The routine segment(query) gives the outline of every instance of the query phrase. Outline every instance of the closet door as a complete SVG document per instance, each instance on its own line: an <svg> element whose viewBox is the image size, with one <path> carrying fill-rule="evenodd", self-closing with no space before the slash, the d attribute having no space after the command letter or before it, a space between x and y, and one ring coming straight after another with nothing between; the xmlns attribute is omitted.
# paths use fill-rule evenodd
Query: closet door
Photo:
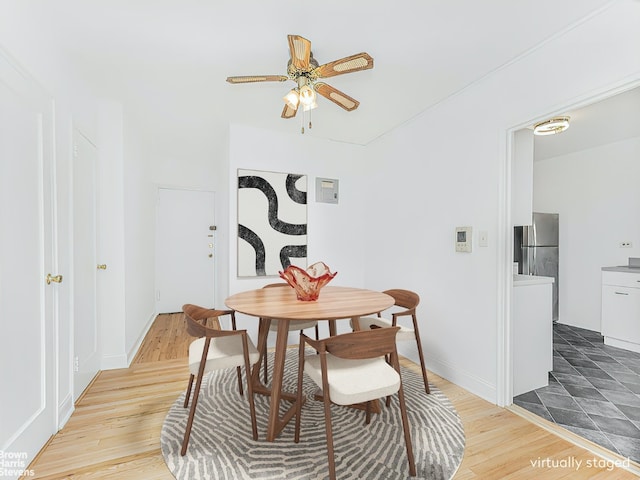
<svg viewBox="0 0 640 480"><path fill-rule="evenodd" d="M2 390L0 397L0 448L6 460L12 455L10 468L3 468L3 478L18 478L21 469L25 469L42 446L57 429L55 385L57 358L54 336L59 295L66 285L58 272L54 228L56 206L53 191L53 102L35 82L0 52L0 366L0 383Z"/></svg>
<svg viewBox="0 0 640 480"><path fill-rule="evenodd" d="M73 178L72 182L73 204L73 327L74 336L73 349L74 354L73 359L74 379L73 383L74 401L79 397L99 371L101 354L99 333L100 324L97 307L97 273L106 274L106 264L99 267L96 255L97 224L96 219L97 166L98 156L97 149L89 139L75 128L73 134Z"/></svg>

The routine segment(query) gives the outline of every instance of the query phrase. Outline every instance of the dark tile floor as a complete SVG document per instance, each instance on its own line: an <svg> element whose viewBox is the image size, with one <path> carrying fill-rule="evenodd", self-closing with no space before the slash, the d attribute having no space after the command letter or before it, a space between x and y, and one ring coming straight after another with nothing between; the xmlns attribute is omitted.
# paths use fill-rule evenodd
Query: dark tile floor
<svg viewBox="0 0 640 480"><path fill-rule="evenodd" d="M554 345L553 370L549 375L549 385L515 397L514 403L589 440L636 462L640 462L640 354L626 350L605 345L602 336L597 332L555 323L554 328Z"/></svg>

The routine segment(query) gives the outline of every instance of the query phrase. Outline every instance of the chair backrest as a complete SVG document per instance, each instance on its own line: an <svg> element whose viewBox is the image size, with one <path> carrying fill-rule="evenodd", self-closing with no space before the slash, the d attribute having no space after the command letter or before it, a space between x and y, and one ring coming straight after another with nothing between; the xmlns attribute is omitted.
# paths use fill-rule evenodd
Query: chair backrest
<svg viewBox="0 0 640 480"><path fill-rule="evenodd" d="M223 310L209 309L191 304L184 304L183 310L187 324L187 333L192 336L197 337L218 337L236 333L235 329L231 331L222 330L220 326L219 317L226 315L231 315L234 326L235 324L235 311L231 310ZM214 327L208 327L201 322L208 319L214 319Z"/></svg>
<svg viewBox="0 0 640 480"><path fill-rule="evenodd" d="M335 356L346 359L367 359L396 354L396 335L401 327L392 327L390 328L380 328L369 330L365 330L333 336L320 341L321 349L323 345L325 350Z"/></svg>
<svg viewBox="0 0 640 480"><path fill-rule="evenodd" d="M418 294L412 291L401 289L391 289L383 292L393 297L395 305L409 310L414 309L417 307L420 301L420 298Z"/></svg>

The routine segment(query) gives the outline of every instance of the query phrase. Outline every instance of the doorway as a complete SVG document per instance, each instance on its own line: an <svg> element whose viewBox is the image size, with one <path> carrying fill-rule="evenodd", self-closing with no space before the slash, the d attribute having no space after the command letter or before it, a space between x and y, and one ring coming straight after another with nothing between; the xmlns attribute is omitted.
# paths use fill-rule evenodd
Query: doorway
<svg viewBox="0 0 640 480"><path fill-rule="evenodd" d="M214 291L215 268L216 260L215 253L216 235L214 218L215 204L215 192L208 191L166 188L159 188L157 196L156 249L156 313L171 313L181 311L183 304L190 303L212 308L215 304Z"/></svg>
<svg viewBox="0 0 640 480"><path fill-rule="evenodd" d="M73 328L74 335L73 353L73 388L74 400L78 398L98 372L100 365L100 349L99 334L100 328L97 304L97 277L96 245L97 233L96 210L96 178L98 151L90 140L78 130L73 130L73 179L72 183L73 201Z"/></svg>
<svg viewBox="0 0 640 480"><path fill-rule="evenodd" d="M505 132L505 164L502 173L504 185L500 210L501 230L503 234L500 247L500 278L499 282L501 291L499 303L501 319L498 324L499 335L497 403L502 406L509 406L513 403L512 386L512 346L511 342L512 328L511 310L512 302L513 231L510 212L514 186L511 175L514 159L512 148L513 137L515 132L531 126L540 118L531 120L525 124L518 125ZM576 133L579 125L577 119L580 118L580 123L584 124L587 120L583 114L590 107L601 108L605 101L640 87L640 78L631 83L627 82L601 92L597 95L584 98L579 102L565 106L563 111L548 113L547 118L569 112L578 112L575 125L568 130L572 135ZM597 302L600 296L599 282L596 282L596 290L588 292L579 292L578 298L585 298ZM595 134L603 129L592 123L592 128L586 132L589 143L593 142ZM583 258L595 258L593 251L601 252L603 246L590 246L591 254ZM617 135L628 131L628 125L623 129L606 129ZM598 115L594 115L595 119L607 120L610 116L602 115L602 110L598 110ZM568 137L563 133L554 138L549 139L557 142ZM571 278L566 271L561 270L560 274L566 279ZM570 264L564 249L565 267ZM609 141L616 142L621 139L612 137ZM597 270L606 264L598 263ZM583 266L587 263L581 260L578 264ZM638 120L629 124L640 125ZM587 146L593 147L592 143L582 144ZM560 307L560 319L564 316ZM574 176L572 182L578 184ZM538 208L545 210L546 205ZM597 311L599 317L599 307L595 307ZM574 151L579 150L574 146Z"/></svg>

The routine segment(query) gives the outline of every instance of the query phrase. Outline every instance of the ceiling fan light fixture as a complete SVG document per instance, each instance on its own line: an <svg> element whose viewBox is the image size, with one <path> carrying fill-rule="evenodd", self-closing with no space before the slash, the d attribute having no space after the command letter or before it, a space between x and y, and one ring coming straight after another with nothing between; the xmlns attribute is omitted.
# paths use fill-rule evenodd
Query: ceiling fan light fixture
<svg viewBox="0 0 640 480"><path fill-rule="evenodd" d="M534 135L551 135L563 132L570 127L570 116L562 116L560 117L555 117L551 119L543 121L534 125Z"/></svg>
<svg viewBox="0 0 640 480"><path fill-rule="evenodd" d="M227 77L227 82L233 84L261 82L282 82L288 80L295 82L296 86L283 97L285 104L280 116L284 119L290 119L295 117L297 112L300 111L303 123L302 133L304 133L305 116L309 117L309 128L311 128L311 111L317 107L317 95L324 97L348 112L355 110L359 105L358 101L344 93L319 80L324 78L356 72L373 68L374 64L373 58L365 52L359 53L320 65L311 52L311 41L299 35L288 35L289 51L290 56L287 65L287 75L267 75L235 76Z"/></svg>
<svg viewBox="0 0 640 480"><path fill-rule="evenodd" d="M300 88L299 93L300 101L303 105L308 106L313 104L316 100L316 94L314 90L308 85L304 85Z"/></svg>
<svg viewBox="0 0 640 480"><path fill-rule="evenodd" d="M308 104L303 104L303 110L304 112L317 108L317 103L314 98L314 101L311 103L307 105Z"/></svg>
<svg viewBox="0 0 640 480"><path fill-rule="evenodd" d="M291 89L283 98L284 102L292 109L297 109L299 102L299 97L298 93L295 89Z"/></svg>

